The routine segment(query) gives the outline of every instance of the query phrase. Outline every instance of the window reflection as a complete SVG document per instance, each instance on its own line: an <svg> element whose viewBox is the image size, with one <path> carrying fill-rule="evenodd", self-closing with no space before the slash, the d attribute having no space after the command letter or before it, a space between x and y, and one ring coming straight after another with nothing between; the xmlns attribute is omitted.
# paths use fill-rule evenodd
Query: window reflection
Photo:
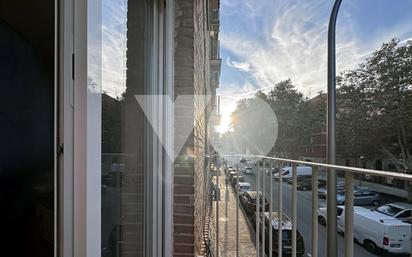
<svg viewBox="0 0 412 257"><path fill-rule="evenodd" d="M144 230L144 167L145 125L144 115L137 102L135 96L145 94L147 81L146 53L148 52L146 36L150 29L147 14L150 13L148 1L103 0L102 33L102 65L103 69L102 76L103 93L102 98L102 257L132 256L144 256L143 250Z"/></svg>

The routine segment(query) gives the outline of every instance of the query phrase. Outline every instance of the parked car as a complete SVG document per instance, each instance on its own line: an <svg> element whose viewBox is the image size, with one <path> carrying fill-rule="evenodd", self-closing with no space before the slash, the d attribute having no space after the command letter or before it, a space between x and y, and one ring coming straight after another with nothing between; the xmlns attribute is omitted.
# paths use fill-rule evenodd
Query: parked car
<svg viewBox="0 0 412 257"><path fill-rule="evenodd" d="M307 191L308 190L312 190L312 177L310 176L302 176L297 178L297 190ZM319 182L318 180L317 186L319 186Z"/></svg>
<svg viewBox="0 0 412 257"><path fill-rule="evenodd" d="M260 235L260 241L265 240L265 251L268 256L269 254L269 233L272 233L272 255L277 257L278 253L278 235L279 223L281 223L282 235L282 253L288 255L292 253L292 222L290 218L286 214L282 213L282 218L280 218L278 212L272 212L271 218L268 212L263 213L259 213L258 222L261 229L264 221L265 227L265 236L264 240ZM305 246L303 238L298 229L297 234L297 248L296 248L298 256L303 256L305 252ZM256 226L256 214L253 221L253 226Z"/></svg>
<svg viewBox="0 0 412 257"><path fill-rule="evenodd" d="M246 175L250 175L254 173L253 172L252 168L248 167L246 168L245 168L244 172Z"/></svg>
<svg viewBox="0 0 412 257"><path fill-rule="evenodd" d="M277 167L273 167L271 170L274 178L275 174L278 174L279 170L279 168ZM269 176L270 174L269 170L271 169L268 168L266 169L265 170L265 174Z"/></svg>
<svg viewBox="0 0 412 257"><path fill-rule="evenodd" d="M363 190L355 190L354 193L354 205L368 205L379 206L380 204L380 195L375 192L373 192L369 190L361 189ZM343 192L337 194L337 204L342 206L345 202L345 193Z"/></svg>
<svg viewBox="0 0 412 257"><path fill-rule="evenodd" d="M357 206L354 206L354 217L353 221L354 239L365 247L370 252L375 253L380 248L387 252L395 254L409 254L411 245L411 225L389 216L373 210ZM338 231L345 233L345 221L344 206L338 206L337 219ZM326 208L318 208L318 218L321 224L326 224Z"/></svg>
<svg viewBox="0 0 412 257"><path fill-rule="evenodd" d="M257 195L258 195L256 191L247 191L247 192L240 194L239 197L241 204L243 207L246 213L250 215L256 212L256 201ZM263 205L263 199L262 194L263 193L259 192L259 196L260 210L263 211L263 206L264 204L264 209L265 211L269 210L269 202L265 197Z"/></svg>
<svg viewBox="0 0 412 257"><path fill-rule="evenodd" d="M405 222L411 223L411 217L412 205L407 203L399 202L393 202L395 203L391 203L383 205L375 209L376 211L389 216L396 218Z"/></svg>
<svg viewBox="0 0 412 257"><path fill-rule="evenodd" d="M297 177L304 176L311 176L312 174L312 167L308 166L298 166L297 165L296 170ZM292 167L285 167L283 168L282 169L282 178L284 181L288 181L292 180ZM277 180L279 179L279 172L278 172L273 175L274 179Z"/></svg>
<svg viewBox="0 0 412 257"><path fill-rule="evenodd" d="M238 188L239 192L239 193L243 193L248 191L252 191L253 189L253 188L250 183L246 182L240 182L236 185L235 189L237 190Z"/></svg>
<svg viewBox="0 0 412 257"><path fill-rule="evenodd" d="M235 171L229 171L228 175L229 181L232 181L233 176L236 176L237 174L237 172Z"/></svg>
<svg viewBox="0 0 412 257"><path fill-rule="evenodd" d="M320 188L319 188L317 192L318 192L318 197L321 198L326 199L327 193L327 188L328 187L324 186ZM345 190L345 183L343 182L338 182L337 185L337 192L343 194ZM354 186L354 189L364 189L366 190L368 188L364 187Z"/></svg>
<svg viewBox="0 0 412 257"><path fill-rule="evenodd" d="M240 175L238 176L239 175L235 175L233 176L232 176L231 180L231 184L234 188L236 184L238 182L244 182L244 177Z"/></svg>
<svg viewBox="0 0 412 257"><path fill-rule="evenodd" d="M229 166L228 168L227 166L226 173L229 173L236 170L231 166Z"/></svg>

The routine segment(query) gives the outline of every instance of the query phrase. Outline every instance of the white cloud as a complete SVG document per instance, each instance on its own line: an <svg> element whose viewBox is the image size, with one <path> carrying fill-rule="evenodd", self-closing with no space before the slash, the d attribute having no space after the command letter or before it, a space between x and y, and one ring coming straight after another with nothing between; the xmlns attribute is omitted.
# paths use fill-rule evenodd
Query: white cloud
<svg viewBox="0 0 412 257"><path fill-rule="evenodd" d="M104 0L102 3L103 10L102 14L103 18L102 23L102 87L103 91L114 97L120 97L126 88L126 75L127 67L126 69L127 33L127 1L123 0Z"/></svg>
<svg viewBox="0 0 412 257"><path fill-rule="evenodd" d="M326 88L327 56L327 24L329 13L325 13L325 1L316 0L308 1L270 1L272 6L267 6L263 8L273 10L274 14L263 19L268 28L262 28L253 35L242 34L237 31L222 31L220 37L222 47L227 50L248 65L247 70L256 82L256 89L270 88L277 82L290 78L300 91L307 95L313 95ZM351 24L346 24L345 28L340 28L338 32L337 57L338 62L337 66L338 70L344 70L352 67L360 61L364 55L352 30ZM256 12L244 12L241 19L246 19L252 23L256 21ZM229 60L227 64L232 67L237 65ZM327 1L326 5L331 5ZM237 4L242 5L241 1Z"/></svg>
<svg viewBox="0 0 412 257"><path fill-rule="evenodd" d="M226 62L228 66L239 70L247 72L250 71L250 64L246 62L240 62L232 61L231 62L230 57L228 57Z"/></svg>

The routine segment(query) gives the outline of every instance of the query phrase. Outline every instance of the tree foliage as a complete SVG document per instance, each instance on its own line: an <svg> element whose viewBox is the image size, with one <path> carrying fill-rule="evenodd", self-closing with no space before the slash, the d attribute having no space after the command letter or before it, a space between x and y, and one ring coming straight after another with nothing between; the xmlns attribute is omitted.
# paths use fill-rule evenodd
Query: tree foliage
<svg viewBox="0 0 412 257"><path fill-rule="evenodd" d="M276 137L270 150L269 154L284 157L297 158L300 151L300 147L305 140L305 137L310 134L309 130L314 126L309 125L308 118L318 118L317 113L308 115L309 106L305 101L303 94L297 90L290 79L275 84L273 89L267 93L259 91L253 98L243 99L238 102L237 108L232 115L233 134L241 136L247 133L253 126L255 135L260 138L246 147L250 149L254 149L257 142L270 141ZM277 135L271 134L271 129L267 127L274 124L269 124L267 117L263 117L259 112L253 113L253 107L257 101L263 101L268 105L276 116ZM246 114L250 114L252 112L255 118L245 119ZM256 120L261 118L261 121Z"/></svg>
<svg viewBox="0 0 412 257"><path fill-rule="evenodd" d="M389 42L385 43L361 64L357 69L343 73L338 80L338 120L339 144L345 146L342 150L345 154L373 156L380 155L390 159L395 163L398 170L405 172L410 171L412 162L411 152L412 148L412 41L400 44L398 39L394 39Z"/></svg>

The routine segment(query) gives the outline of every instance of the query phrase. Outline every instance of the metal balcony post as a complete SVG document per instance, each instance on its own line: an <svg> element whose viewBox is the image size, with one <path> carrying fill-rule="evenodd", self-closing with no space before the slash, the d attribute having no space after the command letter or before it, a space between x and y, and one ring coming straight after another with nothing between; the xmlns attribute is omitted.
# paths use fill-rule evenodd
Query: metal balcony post
<svg viewBox="0 0 412 257"><path fill-rule="evenodd" d="M297 166L296 164L292 164L292 257L296 257L297 253Z"/></svg>
<svg viewBox="0 0 412 257"><path fill-rule="evenodd" d="M262 256L265 256L265 234L265 198L266 200L265 193L265 174L266 164L266 160L264 157L263 161L263 165L262 174L263 174L262 179L262 217Z"/></svg>
<svg viewBox="0 0 412 257"><path fill-rule="evenodd" d="M220 166L219 159L218 157L214 157L216 158L215 166L216 170L216 182L215 189L216 207L216 257L219 257L219 210L220 192L220 186L219 188L220 181L219 183L220 175L220 171L219 173Z"/></svg>
<svg viewBox="0 0 412 257"><path fill-rule="evenodd" d="M313 166L312 181L312 257L318 257L318 220L317 216L318 200L318 191L317 193L318 187L318 168L316 165L314 168Z"/></svg>
<svg viewBox="0 0 412 257"><path fill-rule="evenodd" d="M336 164L336 22L338 13L342 0L336 0L333 7L330 17L328 31L328 85L327 90L328 94L327 109L327 158L328 164ZM327 174L327 257L337 257L337 220L336 197L337 195L336 190L337 178L335 169L329 168Z"/></svg>
<svg viewBox="0 0 412 257"><path fill-rule="evenodd" d="M236 167L237 175L235 188L236 198L236 257L239 257L239 164L240 158L237 158L237 162Z"/></svg>
<svg viewBox="0 0 412 257"><path fill-rule="evenodd" d="M351 172L346 172L345 175L345 216L344 220L345 224L345 229L344 233L345 237L345 257L353 257L353 218L354 214L353 213L354 209L353 204L354 206L354 201L353 178L353 173Z"/></svg>
<svg viewBox="0 0 412 257"><path fill-rule="evenodd" d="M272 216L273 204L272 205L273 199L273 173L272 171L274 167L274 161L271 161L271 163L269 173L269 182L270 180L269 189L270 194L269 199L269 213L270 221L272 220ZM272 222L270 222L269 235L269 257L272 257L273 253L272 254L273 248L273 227Z"/></svg>
<svg viewBox="0 0 412 257"><path fill-rule="evenodd" d="M259 198L260 182L260 178L259 165L260 167L259 159L257 159L256 162L257 165L256 166L256 190L257 195L256 198L256 210L255 214L256 224L256 244L255 242L256 248L256 256L259 257L260 255L260 242L259 244L260 236L259 223L260 203Z"/></svg>
<svg viewBox="0 0 412 257"><path fill-rule="evenodd" d="M278 186L278 233L278 257L282 257L282 231L283 211L283 190L282 186L283 182L282 174L283 162L280 163L280 164L278 176L279 181Z"/></svg>

